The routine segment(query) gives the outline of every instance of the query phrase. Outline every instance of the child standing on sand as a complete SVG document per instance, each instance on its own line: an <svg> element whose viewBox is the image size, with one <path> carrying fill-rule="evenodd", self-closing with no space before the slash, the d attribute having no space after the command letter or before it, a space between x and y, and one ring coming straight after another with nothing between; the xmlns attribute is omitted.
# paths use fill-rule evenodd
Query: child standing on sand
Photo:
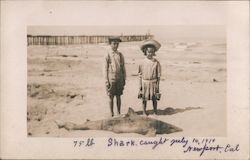
<svg viewBox="0 0 250 160"><path fill-rule="evenodd" d="M109 39L109 43L111 47L111 50L105 55L104 70L104 71L106 90L109 97L109 103L111 115L112 117L114 116L113 107L113 100L115 96L116 98L117 110L117 114L120 114L121 104L121 100L120 96L123 94L123 90L125 85L126 76L125 65L124 57L123 57L122 53L117 50L120 42L122 40L118 37L110 37Z"/></svg>
<svg viewBox="0 0 250 160"><path fill-rule="evenodd" d="M141 46L142 51L146 57L143 61L139 66L139 93L138 98L142 98L143 114L148 115L146 111L147 103L148 100L152 100L154 112L154 114L157 114L157 100L160 100L159 85L161 73L161 66L158 60L154 58L156 50L157 52L161 46L162 45L158 42L154 40L146 40Z"/></svg>

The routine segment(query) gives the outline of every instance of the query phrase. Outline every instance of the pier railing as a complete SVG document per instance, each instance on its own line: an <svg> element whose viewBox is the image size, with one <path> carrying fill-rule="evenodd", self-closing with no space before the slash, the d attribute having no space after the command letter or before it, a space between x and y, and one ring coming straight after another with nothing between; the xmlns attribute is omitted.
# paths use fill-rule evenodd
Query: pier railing
<svg viewBox="0 0 250 160"><path fill-rule="evenodd" d="M93 35L89 36L85 35L79 36L60 36L38 35L27 35L27 45L64 45L83 44L90 44L107 43L110 36L111 35ZM153 35L149 35L147 34L145 35L124 35L120 36L120 37L123 42L140 41L147 40L145 39L153 38Z"/></svg>

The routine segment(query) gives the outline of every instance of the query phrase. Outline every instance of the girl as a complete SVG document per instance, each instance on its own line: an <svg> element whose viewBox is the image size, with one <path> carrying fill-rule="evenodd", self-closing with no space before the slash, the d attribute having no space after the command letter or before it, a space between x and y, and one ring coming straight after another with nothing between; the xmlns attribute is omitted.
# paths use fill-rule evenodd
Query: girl
<svg viewBox="0 0 250 160"><path fill-rule="evenodd" d="M139 66L139 93L138 98L142 98L143 114L148 115L146 111L147 103L148 100L152 100L153 104L154 114L157 114L157 100L160 100L159 85L160 78L161 74L161 66L158 60L153 57L157 54L154 53L161 47L160 43L154 40L147 40L142 44L141 49L146 57L143 61Z"/></svg>

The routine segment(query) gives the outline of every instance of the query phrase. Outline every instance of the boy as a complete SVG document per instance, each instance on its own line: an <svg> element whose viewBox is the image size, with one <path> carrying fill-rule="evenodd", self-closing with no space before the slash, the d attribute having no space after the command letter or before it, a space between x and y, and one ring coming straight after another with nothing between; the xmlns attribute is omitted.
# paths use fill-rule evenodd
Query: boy
<svg viewBox="0 0 250 160"><path fill-rule="evenodd" d="M158 60L157 60L152 56L155 56L155 52L161 47L160 43L154 40L147 40L142 44L141 49L146 57L143 61L139 66L139 93L138 98L142 98L143 114L148 115L146 111L147 103L148 100L152 100L153 104L154 114L157 114L157 100L160 100L159 85L161 73L161 66Z"/></svg>
<svg viewBox="0 0 250 160"><path fill-rule="evenodd" d="M126 77L125 64L124 58L122 54L122 53L117 50L121 41L122 40L118 37L110 37L109 39L109 43L111 47L111 49L105 56L104 71L106 90L109 97L109 103L111 115L112 118L114 116L113 105L113 100L115 96L116 98L117 112L118 116L120 114L121 104L121 97L120 97L123 93L123 91L125 84Z"/></svg>

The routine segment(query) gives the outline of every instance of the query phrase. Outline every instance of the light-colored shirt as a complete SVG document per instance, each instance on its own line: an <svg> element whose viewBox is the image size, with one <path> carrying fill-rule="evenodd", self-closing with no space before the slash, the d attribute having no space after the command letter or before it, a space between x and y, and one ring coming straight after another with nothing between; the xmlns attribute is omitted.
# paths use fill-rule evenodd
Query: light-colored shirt
<svg viewBox="0 0 250 160"><path fill-rule="evenodd" d="M139 69L138 73L139 77L143 79L144 80L150 80L159 79L161 75L161 66L160 64L155 58L151 59L145 58L141 64L139 65Z"/></svg>
<svg viewBox="0 0 250 160"><path fill-rule="evenodd" d="M113 80L113 81L122 79L125 80L126 78L125 61L123 56L122 53L118 52L119 51L113 52L115 51L109 51L105 56L104 69L104 73L105 79L106 81L110 80L108 81Z"/></svg>

